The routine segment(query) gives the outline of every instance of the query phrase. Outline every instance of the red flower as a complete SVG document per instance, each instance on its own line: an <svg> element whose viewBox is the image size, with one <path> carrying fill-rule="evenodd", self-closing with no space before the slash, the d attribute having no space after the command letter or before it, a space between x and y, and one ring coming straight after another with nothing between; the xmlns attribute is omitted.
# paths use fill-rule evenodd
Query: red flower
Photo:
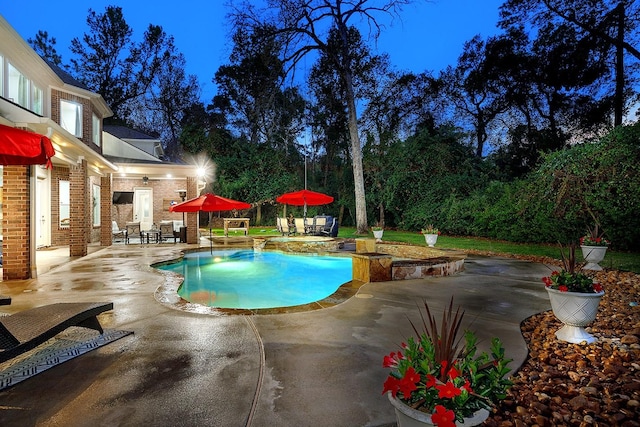
<svg viewBox="0 0 640 427"><path fill-rule="evenodd" d="M461 387L464 388L469 394L473 393L473 391L468 380L466 380L464 385Z"/></svg>
<svg viewBox="0 0 640 427"><path fill-rule="evenodd" d="M441 369L440 376L443 377L444 377L447 367L448 362L445 360L441 362Z"/></svg>
<svg viewBox="0 0 640 427"><path fill-rule="evenodd" d="M552 276L558 276L560 275L559 271L555 270L557 271L553 271L551 275Z"/></svg>
<svg viewBox="0 0 640 427"><path fill-rule="evenodd" d="M446 384L442 385L437 385L436 388L438 391L438 398L453 398L461 394L461 390L457 387L449 380Z"/></svg>
<svg viewBox="0 0 640 427"><path fill-rule="evenodd" d="M437 383L437 381L436 377L430 374L427 374L426 378L427 380L425 385L427 389L428 388L435 387Z"/></svg>
<svg viewBox="0 0 640 427"><path fill-rule="evenodd" d="M453 410L447 410L444 406L440 405L435 405L435 412L431 416L431 420L434 425L442 427L455 427L454 418L455 420L455 414Z"/></svg>
<svg viewBox="0 0 640 427"><path fill-rule="evenodd" d="M551 286L553 282L552 281L550 278L551 277L543 277L542 280L546 286Z"/></svg>
<svg viewBox="0 0 640 427"><path fill-rule="evenodd" d="M406 372L404 377L400 380L398 384L399 390L405 398L408 398L414 390L417 390L417 384L420 380L420 375L415 371L413 367L409 367Z"/></svg>
<svg viewBox="0 0 640 427"><path fill-rule="evenodd" d="M598 283L594 283L593 286L594 291L597 293L601 292L603 289L602 285Z"/></svg>
<svg viewBox="0 0 640 427"><path fill-rule="evenodd" d="M566 285L560 285L558 288L559 291L562 292L568 292L569 289L568 288Z"/></svg>
<svg viewBox="0 0 640 427"><path fill-rule="evenodd" d="M398 352L398 353L393 352L383 358L383 367L390 368L396 367L398 364L398 360L403 358L402 357L402 353Z"/></svg>
<svg viewBox="0 0 640 427"><path fill-rule="evenodd" d="M383 390L382 394L383 394L389 391L392 393L392 396L396 397L397 392L399 388L399 380L392 376L389 376L386 380L383 385Z"/></svg>
<svg viewBox="0 0 640 427"><path fill-rule="evenodd" d="M455 366L452 366L450 370L449 370L447 374L452 380L457 378L460 374L458 370L457 370Z"/></svg>

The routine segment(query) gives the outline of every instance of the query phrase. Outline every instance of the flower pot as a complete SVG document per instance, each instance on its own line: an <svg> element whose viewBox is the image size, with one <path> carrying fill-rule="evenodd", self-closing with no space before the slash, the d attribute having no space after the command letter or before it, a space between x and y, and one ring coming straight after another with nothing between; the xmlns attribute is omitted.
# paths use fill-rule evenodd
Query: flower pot
<svg viewBox="0 0 640 427"><path fill-rule="evenodd" d="M424 234L426 242L429 247L434 247L436 243L438 236L438 234Z"/></svg>
<svg viewBox="0 0 640 427"><path fill-rule="evenodd" d="M585 331L584 327L591 323L596 317L600 300L604 294L604 291L597 293L562 292L554 289L546 288L549 296L554 315L565 325L554 333L558 339L564 341L574 343L580 343L584 341L591 343L597 340L594 336Z"/></svg>
<svg viewBox="0 0 640 427"><path fill-rule="evenodd" d="M431 417L429 414L414 409L392 395L391 392L387 392L388 398L394 408L398 427L418 427L431 426L435 425L431 421ZM466 417L462 423L458 422L455 423L456 426L476 426L481 424L489 417L489 411L485 409L480 409L471 416L470 417Z"/></svg>
<svg viewBox="0 0 640 427"><path fill-rule="evenodd" d="M587 264L582 268L588 270L596 270L598 271L603 269L597 264L604 259L607 250L607 246L591 246L581 245L582 254Z"/></svg>
<svg viewBox="0 0 640 427"><path fill-rule="evenodd" d="M376 241L380 242L381 241L383 236L384 230L373 230L374 238L375 236Z"/></svg>

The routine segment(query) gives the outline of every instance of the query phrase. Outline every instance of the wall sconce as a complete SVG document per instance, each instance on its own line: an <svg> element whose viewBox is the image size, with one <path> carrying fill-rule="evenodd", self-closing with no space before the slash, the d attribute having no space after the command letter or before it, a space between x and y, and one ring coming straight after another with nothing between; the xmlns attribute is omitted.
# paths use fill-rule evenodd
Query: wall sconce
<svg viewBox="0 0 640 427"><path fill-rule="evenodd" d="M145 175L142 179L144 185L148 185L149 178L146 176Z"/></svg>
<svg viewBox="0 0 640 427"><path fill-rule="evenodd" d="M186 190L177 190L182 201L184 202L186 198Z"/></svg>

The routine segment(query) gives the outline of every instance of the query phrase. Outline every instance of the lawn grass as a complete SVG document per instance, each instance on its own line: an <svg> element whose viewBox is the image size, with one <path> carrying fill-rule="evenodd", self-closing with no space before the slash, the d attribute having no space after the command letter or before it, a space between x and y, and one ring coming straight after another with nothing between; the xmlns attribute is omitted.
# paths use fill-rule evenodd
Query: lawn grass
<svg viewBox="0 0 640 427"><path fill-rule="evenodd" d="M543 257L548 257L560 260L561 254L559 245L541 244L527 244L499 241L476 237L459 237L439 235L436 247L448 249L455 249L465 251L476 251L490 253L496 255L517 255ZM604 260L599 264L603 267L634 272L640 274L640 253L619 252L609 249ZM426 245L424 237L421 233L393 230L385 230L383 240L421 245ZM274 227L270 226L250 227L249 234L253 236L271 236L280 235ZM345 238L373 238L373 233L369 232L366 236L356 235L354 227L340 227L338 237ZM581 252L578 248L576 254L579 262L583 262ZM213 233L218 236L222 235L222 229L213 229Z"/></svg>

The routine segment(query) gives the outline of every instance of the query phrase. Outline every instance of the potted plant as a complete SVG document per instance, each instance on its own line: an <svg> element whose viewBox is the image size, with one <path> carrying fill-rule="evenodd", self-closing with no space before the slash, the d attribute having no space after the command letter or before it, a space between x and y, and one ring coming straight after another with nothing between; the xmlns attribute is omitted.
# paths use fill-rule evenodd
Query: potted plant
<svg viewBox="0 0 640 427"><path fill-rule="evenodd" d="M583 328L592 322L596 316L600 300L605 293L600 283L594 283L593 279L578 268L575 256L575 245L570 245L568 257L561 251L563 267L560 271L553 271L551 275L542 279L549 296L553 314L565 325L554 333L558 339L573 343L581 343L585 340L588 344L597 340Z"/></svg>
<svg viewBox="0 0 640 427"><path fill-rule="evenodd" d="M430 247L434 247L437 241L438 235L440 235L440 231L432 225L428 225L427 227L421 230L421 233L425 236L425 240L428 246Z"/></svg>
<svg viewBox="0 0 640 427"><path fill-rule="evenodd" d="M384 229L380 223L379 223L376 225L371 227L371 229L377 242L380 242L382 239L384 231Z"/></svg>
<svg viewBox="0 0 640 427"><path fill-rule="evenodd" d="M580 246L582 251L583 257L588 263L582 268L586 270L602 270L602 268L597 264L604 259L607 249L610 243L599 231L599 227L597 223L593 229L589 228L587 234L580 238Z"/></svg>
<svg viewBox="0 0 640 427"><path fill-rule="evenodd" d="M485 352L477 354L477 336L472 332L466 330L463 337L459 336L463 315L459 307L453 312L453 297L448 308L443 314L440 329L425 300L424 311L420 311L423 327L421 331L411 322L415 335L408 338L406 343L402 343L401 349L384 357L383 366L392 369L382 389L394 407L399 427L432 425L450 427L458 425L471 426L480 424L488 417L490 408L498 401L505 398L512 381L504 377L509 373L508 363L512 360L506 359L501 341L497 338L492 338L490 355Z"/></svg>

